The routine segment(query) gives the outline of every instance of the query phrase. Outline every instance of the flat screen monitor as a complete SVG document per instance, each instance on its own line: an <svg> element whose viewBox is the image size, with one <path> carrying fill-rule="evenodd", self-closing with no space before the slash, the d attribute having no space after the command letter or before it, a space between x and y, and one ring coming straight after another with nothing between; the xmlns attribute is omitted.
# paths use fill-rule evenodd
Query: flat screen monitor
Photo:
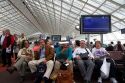
<svg viewBox="0 0 125 83"><path fill-rule="evenodd" d="M80 19L80 33L83 34L104 34L110 32L111 32L111 16L109 15L82 15Z"/></svg>
<svg viewBox="0 0 125 83"><path fill-rule="evenodd" d="M52 41L61 41L61 35L52 35L51 37Z"/></svg>
<svg viewBox="0 0 125 83"><path fill-rule="evenodd" d="M121 34L125 34L125 28L123 29L121 29Z"/></svg>

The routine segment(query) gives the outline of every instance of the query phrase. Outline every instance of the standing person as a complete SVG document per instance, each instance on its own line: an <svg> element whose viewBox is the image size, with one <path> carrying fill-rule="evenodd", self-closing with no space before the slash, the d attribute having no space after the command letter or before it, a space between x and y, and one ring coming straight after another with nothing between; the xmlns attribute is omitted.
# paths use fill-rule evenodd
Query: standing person
<svg viewBox="0 0 125 83"><path fill-rule="evenodd" d="M98 83L102 83L102 78L100 73L101 73L100 69L103 63L103 59L107 56L105 55L109 55L109 53L105 50L106 49L102 47L100 41L96 41L95 44L95 46L92 50L92 52L95 58L95 65L97 65L97 69L95 70L97 70L98 82ZM107 59L107 61L111 63L110 68L109 77L112 83L118 83L116 79L115 78L116 68L112 60L111 59Z"/></svg>
<svg viewBox="0 0 125 83"><path fill-rule="evenodd" d="M17 59L17 55L19 51L19 45L17 44L18 40L17 34L14 34L14 40L15 40L13 48L13 52L15 56L15 61Z"/></svg>
<svg viewBox="0 0 125 83"><path fill-rule="evenodd" d="M76 48L73 53L73 57L76 61L78 64L79 69L83 78L85 82L86 83L91 83L91 77L93 72L94 66L95 65L92 61L92 60L94 57L88 48L86 48L85 43L84 39L83 41L82 39L80 42L80 47ZM85 54L87 54L88 58L84 59L81 58L83 57L80 57L80 54L82 54L81 56L83 56Z"/></svg>
<svg viewBox="0 0 125 83"><path fill-rule="evenodd" d="M22 47L22 41L23 41L28 39L26 38L24 33L22 33L20 38L18 39L18 43L20 50Z"/></svg>
<svg viewBox="0 0 125 83"><path fill-rule="evenodd" d="M14 38L11 34L9 29L6 29L5 33L6 31L5 39L4 39L2 47L5 53L4 57L5 55L5 60L4 58L6 64L7 61L8 66L11 66L12 62L11 61L11 57L13 54L13 48L14 42Z"/></svg>
<svg viewBox="0 0 125 83"><path fill-rule="evenodd" d="M2 55L2 60L3 68L6 64L6 49L1 46L3 46L3 42L5 38L5 35L6 33L4 28L3 33L1 36L0 43L2 50L1 57Z"/></svg>
<svg viewBox="0 0 125 83"><path fill-rule="evenodd" d="M15 71L18 70L20 72L21 78L21 82L24 80L25 72L27 66L29 61L31 61L33 59L34 53L32 50L32 49L29 48L29 41L27 40L25 40L22 42L23 46L22 44L23 48L19 50L18 57L18 59L16 63L12 66L8 68L7 67L7 71L11 74Z"/></svg>

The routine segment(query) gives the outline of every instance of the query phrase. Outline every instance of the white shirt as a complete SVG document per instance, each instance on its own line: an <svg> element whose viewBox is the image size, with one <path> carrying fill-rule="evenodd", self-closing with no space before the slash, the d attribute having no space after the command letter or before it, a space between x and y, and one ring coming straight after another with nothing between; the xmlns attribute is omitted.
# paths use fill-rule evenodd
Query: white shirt
<svg viewBox="0 0 125 83"><path fill-rule="evenodd" d="M26 56L24 52L23 54L24 51L22 50L26 49L27 52L30 52L30 50L33 57L34 55L34 53L32 49L30 48L25 49L27 48L25 48L21 48L23 49L20 49L17 56L20 57L25 57Z"/></svg>
<svg viewBox="0 0 125 83"><path fill-rule="evenodd" d="M88 51L89 54L87 55L93 58L95 57L93 55L87 47L86 49L84 48L79 47L75 49L73 53L73 58L74 58L78 55L76 54L85 53ZM87 51L86 52L86 50L87 50Z"/></svg>
<svg viewBox="0 0 125 83"><path fill-rule="evenodd" d="M0 44L3 45L3 40L4 42L5 37L6 36L2 35L1 38Z"/></svg>
<svg viewBox="0 0 125 83"><path fill-rule="evenodd" d="M106 54L110 54L105 50L106 49L102 47L98 49L97 48L93 48L92 50L92 54L95 56L105 56Z"/></svg>

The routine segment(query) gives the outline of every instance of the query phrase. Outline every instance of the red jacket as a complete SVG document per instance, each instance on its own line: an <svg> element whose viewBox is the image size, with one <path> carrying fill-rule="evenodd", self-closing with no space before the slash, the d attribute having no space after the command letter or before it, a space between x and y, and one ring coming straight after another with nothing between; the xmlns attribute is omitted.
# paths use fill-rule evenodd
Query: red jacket
<svg viewBox="0 0 125 83"><path fill-rule="evenodd" d="M3 42L2 48L6 48L10 46L10 45L13 46L14 42L15 41L13 36L11 35L7 36L5 36L5 38Z"/></svg>

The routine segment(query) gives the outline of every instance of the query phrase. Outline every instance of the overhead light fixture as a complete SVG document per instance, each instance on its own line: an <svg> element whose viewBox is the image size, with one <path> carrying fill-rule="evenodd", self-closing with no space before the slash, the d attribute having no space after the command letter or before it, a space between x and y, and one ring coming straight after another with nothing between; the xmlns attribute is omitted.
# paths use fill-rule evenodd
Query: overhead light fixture
<svg viewBox="0 0 125 83"><path fill-rule="evenodd" d="M81 26L77 25L75 27L76 30L80 31L80 27Z"/></svg>

